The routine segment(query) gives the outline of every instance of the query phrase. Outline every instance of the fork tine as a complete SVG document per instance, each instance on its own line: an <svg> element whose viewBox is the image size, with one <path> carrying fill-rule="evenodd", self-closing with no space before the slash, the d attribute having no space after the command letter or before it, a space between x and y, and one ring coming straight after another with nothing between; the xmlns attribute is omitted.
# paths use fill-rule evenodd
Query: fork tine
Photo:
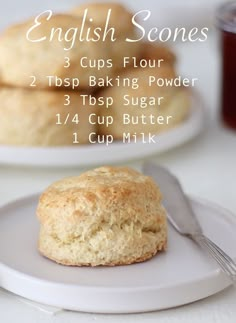
<svg viewBox="0 0 236 323"><path fill-rule="evenodd" d="M211 254L220 265L221 263L221 267L227 274L231 275L235 275L236 274L235 270L230 267L225 261L225 260L211 244L208 243L210 242L204 241L205 246L209 249L209 251Z"/></svg>
<svg viewBox="0 0 236 323"><path fill-rule="evenodd" d="M202 234L197 234L199 235L194 235L190 237L195 241L202 247L206 249L220 266L222 269L229 277L234 284L236 283L236 265L233 259L232 259L220 248L213 242Z"/></svg>
<svg viewBox="0 0 236 323"><path fill-rule="evenodd" d="M211 245L215 248L217 249L217 250L232 268L234 268L235 272L236 270L236 264L232 258L228 255L219 247L212 241L210 239L206 238Z"/></svg>
<svg viewBox="0 0 236 323"><path fill-rule="evenodd" d="M222 269L226 274L230 275L232 274L225 262L215 249L213 248L212 247L207 241L202 239L200 243L203 248L204 246L211 255L218 263Z"/></svg>

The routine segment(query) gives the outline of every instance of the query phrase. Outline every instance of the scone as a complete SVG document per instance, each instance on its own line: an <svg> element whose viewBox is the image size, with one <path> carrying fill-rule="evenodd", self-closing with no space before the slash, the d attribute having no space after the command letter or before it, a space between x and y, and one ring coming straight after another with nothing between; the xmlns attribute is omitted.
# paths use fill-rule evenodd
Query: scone
<svg viewBox="0 0 236 323"><path fill-rule="evenodd" d="M0 36L0 82L7 85L25 87L36 86L37 89L44 88L57 89L62 88L87 89L89 86L89 75L104 78L112 73L111 68L108 67L100 68L95 65L98 60L106 60L111 56L107 49L106 41L81 41L78 33L73 44L74 31L73 28L77 28L79 33L82 23L82 18L68 15L55 15L48 19L48 14L39 18L40 25L30 31L35 24L34 20L10 27ZM88 21L84 25L84 34L86 34L89 27L92 34L95 26ZM54 30L54 37L50 39L52 30ZM27 40L27 34L29 30L28 38L34 42ZM96 67L90 68L90 64ZM60 37L60 42L57 38Z"/></svg>
<svg viewBox="0 0 236 323"><path fill-rule="evenodd" d="M170 48L159 43L153 43L147 42L143 44L143 49L141 55L141 59L151 60L156 59L154 60L162 59L164 60L163 63L168 63L166 64L174 65L176 62L176 57L172 50Z"/></svg>
<svg viewBox="0 0 236 323"><path fill-rule="evenodd" d="M109 10L111 10L110 18L108 28L115 28L115 33L116 41L107 43L109 50L111 53L111 57L113 62L113 66L114 70L118 70L124 68L124 57L140 57L143 45L140 41L134 42L129 42L125 39L138 40L137 31L132 22L132 15L123 5L119 3L105 2L106 3L98 2L93 3L83 4L73 9L70 13L77 16L83 16L87 8L88 12L88 18L98 27L105 28L107 18Z"/></svg>
<svg viewBox="0 0 236 323"><path fill-rule="evenodd" d="M159 68L140 68L125 71L122 75L122 79L138 79L138 88L130 86L122 86L124 82L121 82L121 86L104 89L99 93L100 96L113 98L113 103L109 109L99 109L100 116L113 116L114 122L108 127L100 123L98 133L105 135L113 135L113 139L124 139L129 134L134 134L138 136L141 134L152 135L160 133L170 129L181 123L188 115L190 108L190 98L189 91L182 87L170 86L159 86L154 82L149 83L151 77L159 78L169 81L173 80L176 76L175 71L173 66L169 64L164 64Z"/></svg>
<svg viewBox="0 0 236 323"><path fill-rule="evenodd" d="M11 88L0 88L0 141L0 145L31 146L64 146L73 144L73 133L77 133L80 144L87 144L90 132L96 131L95 126L89 123L89 114L97 111L95 107L83 106L81 97L78 93L61 91L57 92L47 91L34 91L25 89ZM70 106L65 106L64 104L68 98L70 94Z"/></svg>
<svg viewBox="0 0 236 323"><path fill-rule="evenodd" d="M161 194L159 189L151 178L143 175L136 171L125 167L102 167L84 173L77 177L66 178L53 184L41 195L37 209L37 213L40 224L39 250L42 255L61 264L77 266L97 266L104 265L108 266L125 265L144 261L154 256L157 252L165 250L167 242L167 228L166 213L161 204Z"/></svg>

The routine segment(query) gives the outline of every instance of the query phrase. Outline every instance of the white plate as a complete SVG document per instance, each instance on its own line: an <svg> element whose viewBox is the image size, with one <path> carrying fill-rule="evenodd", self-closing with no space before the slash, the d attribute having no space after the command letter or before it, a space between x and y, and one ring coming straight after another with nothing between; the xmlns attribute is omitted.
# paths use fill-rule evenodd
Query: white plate
<svg viewBox="0 0 236 323"><path fill-rule="evenodd" d="M17 147L0 145L0 163L15 165L46 166L46 167L87 166L121 162L137 158L140 158L164 152L182 144L190 140L200 133L203 128L206 117L202 101L199 95L193 91L191 99L192 99L191 109L189 118L179 126L167 132L156 136L156 143L145 144L141 142L126 144L119 142L115 142L108 146L101 144L93 144L81 146L55 147Z"/></svg>
<svg viewBox="0 0 236 323"><path fill-rule="evenodd" d="M173 229L169 227L169 236L168 251L157 256L151 260L140 264L110 268L88 268L66 267L55 263L41 256L37 251L37 241L39 226L36 219L35 212L38 196L33 196L12 203L0 209L0 283L2 287L14 293L35 301L49 305L71 310L104 313L128 313L158 310L183 305L206 297L222 290L230 285L228 278L221 272L216 264L196 245L190 240L179 235ZM192 200L192 204L206 234L222 247L232 257L236 257L235 242L236 219L228 212L207 202Z"/></svg>

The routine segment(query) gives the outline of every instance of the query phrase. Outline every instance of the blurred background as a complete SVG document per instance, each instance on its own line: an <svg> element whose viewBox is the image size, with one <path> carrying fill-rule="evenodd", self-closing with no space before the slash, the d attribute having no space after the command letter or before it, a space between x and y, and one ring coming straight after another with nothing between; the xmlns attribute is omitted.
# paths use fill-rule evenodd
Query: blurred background
<svg viewBox="0 0 236 323"><path fill-rule="evenodd" d="M211 25L213 20L214 12L215 8L220 4L227 1L221 0L210 0L206 1L202 0L164 0L166 1L160 0L120 0L119 2L123 3L127 6L134 10L147 9L152 10L152 16L149 23L161 26L188 26ZM91 1L77 0L42 0L38 1L24 0L19 1L13 0L6 1L2 0L0 1L1 7L1 14L0 29L13 22L18 21L45 10L50 9L56 11L62 11L67 9L72 6ZM114 0L111 0L109 2L118 2ZM105 2L109 1L102 1Z"/></svg>
<svg viewBox="0 0 236 323"><path fill-rule="evenodd" d="M134 11L149 9L152 13L149 23L154 26L163 27L193 27L209 26L212 32L209 33L208 41L204 42L170 44L177 55L178 63L178 71L180 75L185 75L189 78L200 78L196 88L205 104L207 115L206 119L207 127L201 137L187 144L166 154L156 157L156 161L171 169L181 180L188 193L200 196L204 196L225 206L232 210L236 209L235 199L230 188L232 184L232 176L235 172L236 156L232 147L235 143L235 133L224 128L220 121L220 85L221 81L220 64L221 53L214 24L214 17L217 6L227 1L219 0L164 0L119 0ZM78 170L70 169L60 171L28 169L20 170L5 167L0 169L0 175L1 181L5 182L4 190L9 189L9 194L5 193L2 195L5 200L36 191L39 191L53 181L61 177L75 174ZM10 24L36 15L45 10L50 9L56 12L66 10L85 1L75 0L60 1L56 0L42 0L38 1L26 0L17 1L13 0L1 1L0 25L1 29ZM228 188L228 194L222 194L222 187ZM24 190L22 190L22 176L24 176ZM133 164L138 169L140 164ZM225 172L219 172L223 168ZM14 193L11 187L15 188Z"/></svg>

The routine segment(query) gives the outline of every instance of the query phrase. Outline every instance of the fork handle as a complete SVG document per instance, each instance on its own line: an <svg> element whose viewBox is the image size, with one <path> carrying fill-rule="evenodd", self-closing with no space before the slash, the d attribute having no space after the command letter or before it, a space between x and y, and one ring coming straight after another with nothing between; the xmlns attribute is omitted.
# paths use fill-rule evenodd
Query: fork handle
<svg viewBox="0 0 236 323"><path fill-rule="evenodd" d="M228 255L218 246L212 241L208 238L202 234L194 234L196 235L192 235L189 237L193 240L210 254L213 258L218 264L221 268L223 272L227 274L233 284L236 286L236 264L232 258Z"/></svg>

